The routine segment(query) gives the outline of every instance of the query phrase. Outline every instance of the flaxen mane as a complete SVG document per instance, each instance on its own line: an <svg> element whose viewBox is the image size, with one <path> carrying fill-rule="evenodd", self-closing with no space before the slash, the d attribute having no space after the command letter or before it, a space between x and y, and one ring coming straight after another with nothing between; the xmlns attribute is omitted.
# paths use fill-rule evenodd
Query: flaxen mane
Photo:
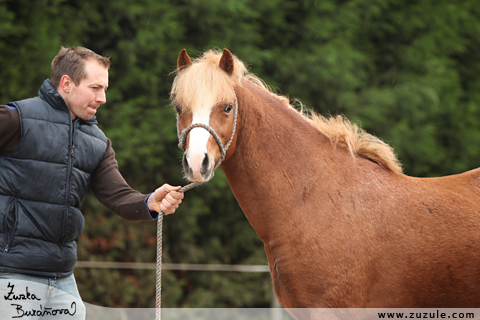
<svg viewBox="0 0 480 320"><path fill-rule="evenodd" d="M229 76L219 68L219 63L222 53L210 50L201 57L193 60L193 65L179 72L173 83L171 94L171 100L186 107L197 105L193 103L202 99L204 95L213 96L218 101L230 102L234 94L234 87L241 84L241 79L247 80L266 90L284 104L294 109L289 102L288 98L274 93L261 79L248 71L243 62L234 56L235 65L233 75ZM352 156L357 155L371 160L391 171L402 172L402 167L394 152L393 148L378 138L369 134L342 116L324 117L313 112L304 111L302 107L300 112L308 122L330 139L332 145L346 148Z"/></svg>

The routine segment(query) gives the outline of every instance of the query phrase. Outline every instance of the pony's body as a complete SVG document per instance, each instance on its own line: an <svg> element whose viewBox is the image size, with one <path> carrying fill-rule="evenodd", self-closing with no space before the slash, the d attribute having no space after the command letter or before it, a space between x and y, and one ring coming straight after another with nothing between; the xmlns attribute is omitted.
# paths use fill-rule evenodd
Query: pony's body
<svg viewBox="0 0 480 320"><path fill-rule="evenodd" d="M352 155L346 148L331 142L342 137L328 137L307 119L277 96L246 78L240 78L233 87L238 104L238 118L234 142L222 166L234 195L243 211L265 246L275 292L281 304L287 308L402 307L480 307L480 169L474 170L462 174L440 178L414 178L403 175L392 161L375 152L375 146L365 152ZM209 119L210 126L219 131L221 139L227 139L231 132L231 118L216 114L214 103ZM195 171L207 172L204 159L189 161L194 148L190 143L186 151L186 171L195 177ZM191 107L190 116L184 112L180 120L182 128L187 127L196 116ZM218 159L218 154L210 139L205 148L211 158ZM178 91L175 98L185 109L187 100ZM192 65L182 62L185 57L179 57L179 70ZM229 69L220 63L220 68L230 75ZM202 169L195 165L196 161L202 163Z"/></svg>

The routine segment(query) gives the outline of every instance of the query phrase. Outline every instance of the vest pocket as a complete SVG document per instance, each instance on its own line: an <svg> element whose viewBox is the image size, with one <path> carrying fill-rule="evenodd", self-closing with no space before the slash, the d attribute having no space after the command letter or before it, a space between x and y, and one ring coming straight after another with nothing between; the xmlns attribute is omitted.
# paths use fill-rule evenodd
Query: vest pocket
<svg viewBox="0 0 480 320"><path fill-rule="evenodd" d="M14 237L17 226L18 219L17 214L17 200L18 199L14 198L10 201L4 221L5 238L5 242L4 253L8 253L11 247Z"/></svg>

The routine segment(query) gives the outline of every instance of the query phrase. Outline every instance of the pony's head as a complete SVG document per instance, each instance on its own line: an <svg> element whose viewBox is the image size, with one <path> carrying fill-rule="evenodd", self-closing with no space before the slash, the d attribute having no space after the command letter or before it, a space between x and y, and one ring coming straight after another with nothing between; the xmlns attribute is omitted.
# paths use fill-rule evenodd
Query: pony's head
<svg viewBox="0 0 480 320"><path fill-rule="evenodd" d="M234 129L238 112L237 99L234 89L241 77L246 71L246 67L225 48L221 54L209 50L201 57L192 62L185 49L178 56L178 64L177 75L173 83L171 97L178 115L178 128L180 147L184 149L183 165L186 178L194 182L203 183L212 178L215 170L222 161L229 158L235 149L236 135Z"/></svg>
<svg viewBox="0 0 480 320"><path fill-rule="evenodd" d="M238 131L243 130L239 125L236 129L237 111L240 119L243 113L239 112L237 97L235 91L242 92L239 88L247 81L263 88L265 93L276 99L280 104L293 109L286 98L272 93L260 78L248 72L244 64L226 49L221 52L207 51L199 58L192 61L184 49L178 57L178 64L177 75L174 80L171 93L171 99L174 104L178 114L178 129L180 145L184 150L183 163L186 178L194 182L203 183L212 178L215 170L221 162L228 159L235 150ZM352 156L359 156L369 159L387 169L398 172L402 172L401 165L391 147L379 139L367 133L341 116L326 118L313 113L309 114L302 113L306 122L313 126L328 138L334 146L338 145L347 149ZM241 99L246 107L246 99L243 95Z"/></svg>

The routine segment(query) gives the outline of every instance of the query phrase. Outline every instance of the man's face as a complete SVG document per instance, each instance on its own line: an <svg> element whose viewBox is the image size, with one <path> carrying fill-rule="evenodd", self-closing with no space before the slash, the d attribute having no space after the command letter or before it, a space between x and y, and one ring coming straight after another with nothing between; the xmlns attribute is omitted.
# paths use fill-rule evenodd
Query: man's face
<svg viewBox="0 0 480 320"><path fill-rule="evenodd" d="M103 66L94 60L87 60L85 63L86 79L85 77L77 87L72 81L70 81L69 92L61 96L63 96L69 109L73 119L80 118L84 120L88 120L95 114L98 107L102 104L106 103L106 92L108 85L108 70Z"/></svg>

